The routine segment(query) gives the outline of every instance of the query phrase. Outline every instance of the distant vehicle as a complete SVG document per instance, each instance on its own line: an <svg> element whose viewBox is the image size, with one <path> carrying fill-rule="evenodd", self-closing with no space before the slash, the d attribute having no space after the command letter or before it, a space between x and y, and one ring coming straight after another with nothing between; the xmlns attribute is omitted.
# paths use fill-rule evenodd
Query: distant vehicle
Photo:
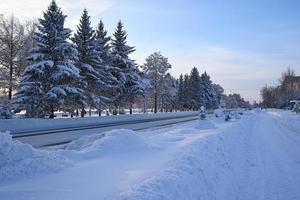
<svg viewBox="0 0 300 200"><path fill-rule="evenodd" d="M290 103L292 107L292 111L297 112L295 113L300 113L300 100L293 100L291 101L290 102Z"/></svg>

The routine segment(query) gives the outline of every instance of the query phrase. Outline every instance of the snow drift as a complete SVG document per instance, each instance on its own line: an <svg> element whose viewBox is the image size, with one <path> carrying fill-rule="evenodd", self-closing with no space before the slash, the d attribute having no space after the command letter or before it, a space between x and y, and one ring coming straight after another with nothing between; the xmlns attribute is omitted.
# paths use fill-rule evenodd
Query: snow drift
<svg viewBox="0 0 300 200"><path fill-rule="evenodd" d="M75 150L81 153L87 153L96 152L97 155L103 154L120 153L124 153L135 150L141 150L149 147L148 143L147 143L139 136L134 131L125 129L117 129L100 134L96 134L82 137L72 142L66 146L66 150Z"/></svg>
<svg viewBox="0 0 300 200"><path fill-rule="evenodd" d="M236 171L245 169L249 164L246 158L242 157L244 152L235 151L246 145L238 141L246 141L247 136L245 133L249 127L244 124L235 124L228 129L230 130L209 133L197 139L187 148L177 155L176 159L169 162L167 167L156 176L151 177L145 181L134 186L129 190L122 193L115 199L120 200L181 200L200 199L207 200L224 198L222 199L237 199L239 194L235 192L241 187L243 183L238 183L234 181Z"/></svg>
<svg viewBox="0 0 300 200"><path fill-rule="evenodd" d="M7 133L0 133L0 180L8 179L12 179L24 177L33 176L39 174L45 174L59 171L72 164L68 159L52 151L39 150L34 148L30 145L26 144L16 141L12 141L12 138L10 134L6 132Z"/></svg>

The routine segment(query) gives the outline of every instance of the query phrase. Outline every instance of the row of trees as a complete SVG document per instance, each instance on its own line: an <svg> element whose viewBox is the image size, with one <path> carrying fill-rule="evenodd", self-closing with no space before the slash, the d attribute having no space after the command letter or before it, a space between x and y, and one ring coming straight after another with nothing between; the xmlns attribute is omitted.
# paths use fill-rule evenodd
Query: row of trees
<svg viewBox="0 0 300 200"><path fill-rule="evenodd" d="M283 72L280 79L279 80L279 85L275 86L264 86L261 90L262 103L261 103L263 107L274 108L284 108L289 106L291 100L300 100L300 77L295 76L295 71L290 68L289 68L284 72Z"/></svg>
<svg viewBox="0 0 300 200"><path fill-rule="evenodd" d="M224 91L222 87L218 85L212 83L209 75L205 72L200 76L198 69L194 67L189 76L188 74L184 75L181 74L179 78L178 95L178 105L180 109L187 110L199 110L201 106L205 106L207 108L216 108L219 104L222 94Z"/></svg>
<svg viewBox="0 0 300 200"><path fill-rule="evenodd" d="M87 10L83 11L77 30L71 36L71 30L64 27L66 16L53 0L47 10L43 13L43 17L36 23L21 24L16 18L12 17L7 20L2 15L0 27L0 39L1 45L0 54L0 66L1 74L6 76L1 77L1 91L7 93L8 104L3 104L1 113L7 113L11 110L17 112L25 110L27 117L54 117L54 111L60 110L68 112L72 115L85 115L87 109L97 109L100 115L102 110L109 108L114 114L118 114L125 108L129 108L131 114L134 103L137 107L152 108L155 113L159 111L188 110L197 110L202 106L209 108L214 108L218 106L221 99L227 99L223 94L223 88L213 83L206 72L200 76L197 68L193 68L190 75L181 75L178 80L168 73L171 66L166 57L157 52L150 55L142 66L138 66L129 56L136 49L127 44L127 34L120 20L115 31L111 37L107 35L103 22L99 21L98 26L94 29L91 25L90 17Z"/></svg>
<svg viewBox="0 0 300 200"><path fill-rule="evenodd" d="M84 108L93 108L98 109L100 114L103 106L109 104L113 104L118 109L124 101L133 103L135 96L142 93L145 89L140 73L134 61L130 59L128 55L134 51L134 48L127 45L127 33L123 28L123 24L119 22L112 39L107 35L102 21L100 21L96 30L91 27L90 17L86 9L84 10L75 34L71 38L71 30L64 27L66 17L57 5L53 0L45 13L44 11L44 17L40 19L37 27L38 31L34 33L33 39L35 40L36 46L30 50L28 60L32 63L24 69L19 88L13 100L13 104L16 105L16 111L25 110L28 117L42 117L49 116L53 119L55 110L62 110L70 112L73 116L76 110L80 109L82 118L86 112Z"/></svg>

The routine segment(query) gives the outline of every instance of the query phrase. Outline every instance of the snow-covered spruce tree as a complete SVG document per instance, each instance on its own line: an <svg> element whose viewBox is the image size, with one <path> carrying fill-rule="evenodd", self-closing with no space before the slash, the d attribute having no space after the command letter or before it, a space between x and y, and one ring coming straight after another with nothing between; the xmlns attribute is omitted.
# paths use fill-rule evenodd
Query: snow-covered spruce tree
<svg viewBox="0 0 300 200"><path fill-rule="evenodd" d="M77 52L74 46L68 42L71 33L70 29L64 28L64 22L66 17L58 6L54 0L50 4L48 8L43 14L43 18L39 19L38 30L34 35L34 39L36 42L36 46L31 50L29 58L32 64L26 67L21 79L20 88L14 98L14 102L17 106L17 110L26 110L26 115L29 117L44 117L48 114L50 118L54 118L54 110L60 109L63 110L71 110L80 105L84 105L84 98L82 92L78 87L81 77L77 68L73 65L72 61L77 58Z"/></svg>
<svg viewBox="0 0 300 200"><path fill-rule="evenodd" d="M161 88L159 102L160 105L159 106L162 112L163 111L168 112L168 111L171 112L176 108L176 97L178 89L178 85L176 79L169 73L167 73L161 81Z"/></svg>
<svg viewBox="0 0 300 200"><path fill-rule="evenodd" d="M107 36L107 32L104 28L104 25L101 19L96 30L95 42L94 47L95 45L95 51L96 55L100 61L95 66L96 71L98 72L99 78L99 86L96 92L97 92L99 100L98 105L99 116L101 115L101 111L103 107L109 104L115 100L114 96L117 92L118 86L118 81L116 77L114 77L112 73L116 72L117 71L118 73L118 68L113 67L112 63L113 61L113 56L111 52L111 48L109 43L111 38Z"/></svg>
<svg viewBox="0 0 300 200"><path fill-rule="evenodd" d="M205 71L201 76L201 80L203 87L203 96L204 94L203 100L204 106L207 108L217 108L218 103L218 99L217 94L213 85L212 80L211 82L210 77Z"/></svg>
<svg viewBox="0 0 300 200"><path fill-rule="evenodd" d="M81 85L81 88L84 92L85 98L86 96L86 101L90 109L93 108L97 108L100 101L98 96L97 91L100 85L100 79L98 71L95 69L97 65L101 65L101 60L97 55L95 49L95 32L91 26L90 17L86 9L84 9L80 21L79 25L77 26L77 30L72 39L77 49L78 53L78 59L76 65L80 70L80 74L83 78ZM86 112L84 106L82 106L81 113L81 117L85 117L84 116Z"/></svg>
<svg viewBox="0 0 300 200"><path fill-rule="evenodd" d="M136 67L131 73L129 77L126 81L123 94L122 96L122 100L125 104L129 105L129 110L131 115L133 110L133 105L138 98L140 96L144 95L145 92L148 87L148 82L144 79L141 78L140 73L140 72L137 66Z"/></svg>
<svg viewBox="0 0 300 200"><path fill-rule="evenodd" d="M191 93L189 85L189 80L190 78L188 74L186 74L184 75L183 86L183 105L184 109L188 109L187 110L191 109Z"/></svg>
<svg viewBox="0 0 300 200"><path fill-rule="evenodd" d="M184 106L184 81L183 76L181 73L180 76L178 80L178 84L177 97L176 104L178 109L183 110Z"/></svg>
<svg viewBox="0 0 300 200"><path fill-rule="evenodd" d="M136 95L138 95L141 91L141 78L138 73L137 67L133 60L129 59L129 54L135 51L134 47L128 46L127 43L127 32L123 29L123 25L121 21L119 21L116 29L113 35L114 36L111 43L113 59L112 64L114 68L114 72L111 73L116 77L117 81L118 93L116 93L116 98L114 102L116 108L120 107L123 101L130 101L130 107L132 107L133 101Z"/></svg>
<svg viewBox="0 0 300 200"><path fill-rule="evenodd" d="M146 62L145 63L142 67L147 78L149 79L153 89L152 89L151 93L153 93L154 101L154 113L157 113L158 107L158 101L160 93L162 80L166 74L169 69L171 68L171 64L168 62L168 58L163 56L160 52L155 52L146 58Z"/></svg>
<svg viewBox="0 0 300 200"><path fill-rule="evenodd" d="M96 30L96 36L95 40L96 40L95 48L98 54L98 56L100 56L102 63L104 63L110 72L112 70L108 68L112 68L112 66L109 66L112 64L112 60L111 47L109 43L111 39L111 37L109 36L107 36L107 32L104 27L104 24L102 20L100 20Z"/></svg>
<svg viewBox="0 0 300 200"><path fill-rule="evenodd" d="M199 110L201 106L205 106L203 100L203 91L204 93L202 82L199 73L198 69L195 67L194 67L191 72L189 78L189 90L188 88L190 99L191 109L195 110Z"/></svg>

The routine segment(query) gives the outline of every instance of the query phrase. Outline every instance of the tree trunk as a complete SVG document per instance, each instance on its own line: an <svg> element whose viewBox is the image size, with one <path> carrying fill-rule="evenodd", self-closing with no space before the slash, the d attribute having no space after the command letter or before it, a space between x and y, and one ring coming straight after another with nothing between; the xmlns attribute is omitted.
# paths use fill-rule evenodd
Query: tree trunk
<svg viewBox="0 0 300 200"><path fill-rule="evenodd" d="M134 104L130 103L130 115L132 115L133 111L132 113L133 109L133 105Z"/></svg>
<svg viewBox="0 0 300 200"><path fill-rule="evenodd" d="M81 111L81 117L83 118L85 115L85 111L84 106Z"/></svg>
<svg viewBox="0 0 300 200"><path fill-rule="evenodd" d="M158 101L157 96L157 92L155 92L155 97L154 102L155 100L154 104L155 102L154 109L154 113L157 113L157 99Z"/></svg>
<svg viewBox="0 0 300 200"><path fill-rule="evenodd" d="M117 108L114 108L112 112L113 115L117 115L117 111L118 113Z"/></svg>
<svg viewBox="0 0 300 200"><path fill-rule="evenodd" d="M146 112L147 107L146 104L146 97L144 95L144 115Z"/></svg>
<svg viewBox="0 0 300 200"><path fill-rule="evenodd" d="M10 67L10 72L9 83L9 87L8 98L10 102L12 98L12 89L13 91L12 82L12 77L13 73L12 64Z"/></svg>
<svg viewBox="0 0 300 200"><path fill-rule="evenodd" d="M51 114L49 115L49 119L54 119L54 107L55 106L51 105L51 112L50 110Z"/></svg>
<svg viewBox="0 0 300 200"><path fill-rule="evenodd" d="M80 116L79 115L79 111L80 110L76 109L76 117Z"/></svg>
<svg viewBox="0 0 300 200"><path fill-rule="evenodd" d="M11 35L11 43L10 54L9 69L10 67L9 72L9 91L8 98L10 102L12 98L12 92L13 86L12 88L13 82L12 84L13 80L12 81L13 77L13 43L12 45L13 39Z"/></svg>

